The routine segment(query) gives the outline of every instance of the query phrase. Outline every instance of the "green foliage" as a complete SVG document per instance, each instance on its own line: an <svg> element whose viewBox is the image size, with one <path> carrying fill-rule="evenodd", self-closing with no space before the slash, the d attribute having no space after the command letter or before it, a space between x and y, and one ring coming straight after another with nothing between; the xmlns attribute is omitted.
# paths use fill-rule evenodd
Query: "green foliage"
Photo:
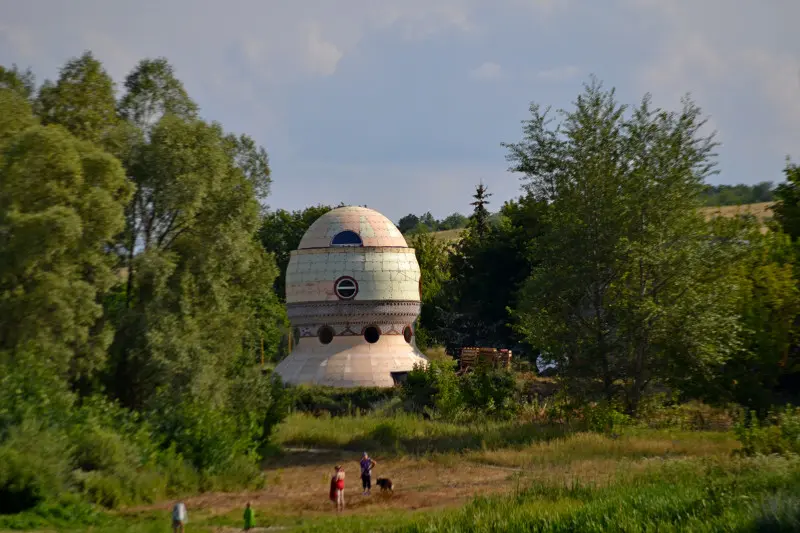
<svg viewBox="0 0 800 533"><path fill-rule="evenodd" d="M406 215L399 220L397 226L401 233L406 234L416 234L425 232L442 231L465 228L468 223L468 218L460 213L454 213L441 220L436 220L430 212L426 212L422 217L412 214Z"/></svg>
<svg viewBox="0 0 800 533"><path fill-rule="evenodd" d="M88 379L103 365L112 332L104 325L99 297L116 282L113 271L114 259L106 251L113 238L124 226L123 210L132 190L118 161L90 144L79 141L58 126L33 126L8 139L3 148L0 166L0 312L4 317L0 330L0 350L6 350L11 355L22 348L43 350L60 373L74 381Z"/></svg>
<svg viewBox="0 0 800 533"><path fill-rule="evenodd" d="M787 161L784 171L786 178L786 182L779 185L775 190L774 195L777 202L773 207L774 218L778 225L782 228L783 232L795 239L800 238L800 166Z"/></svg>
<svg viewBox="0 0 800 533"><path fill-rule="evenodd" d="M331 210L333 206L319 205L300 210L291 212L281 209L266 214L262 221L258 234L262 245L266 251L274 256L278 269L278 274L273 284L274 292L282 302L285 301L285 278L291 252L297 249L304 234L317 219Z"/></svg>
<svg viewBox="0 0 800 533"><path fill-rule="evenodd" d="M466 407L479 412L484 412L488 415L504 419L509 419L516 413L519 407L516 379L513 373L505 369L494 369L487 366L479 366L474 370L464 375L462 379L462 393Z"/></svg>
<svg viewBox="0 0 800 533"><path fill-rule="evenodd" d="M100 62L93 57L92 53L87 51L82 56L69 60L61 70L58 81L54 84L48 81L40 89L36 103L37 113L44 124L57 124L62 126L79 139L98 143L107 135L117 122L115 90L113 81L103 68Z"/></svg>
<svg viewBox="0 0 800 533"><path fill-rule="evenodd" d="M7 437L0 445L0 514L14 513L29 509L47 500L55 500L67 489L70 469L68 454L63 453L69 448L64 435L58 431L46 430L34 422L30 422L12 429Z"/></svg>
<svg viewBox="0 0 800 533"><path fill-rule="evenodd" d="M0 66L0 91L7 90L11 91L26 101L30 101L35 93L35 78L30 68L23 72L15 64L10 68Z"/></svg>
<svg viewBox="0 0 800 533"><path fill-rule="evenodd" d="M399 395L400 389L396 388L373 388L361 387L350 389L344 389L328 387L308 386L299 386L287 389L287 394L291 402L291 407L293 411L338 417L357 414L366 414L377 406L390 401Z"/></svg>
<svg viewBox="0 0 800 533"><path fill-rule="evenodd" d="M715 186L709 185L705 187L701 195L701 198L705 206L727 206L742 205L772 201L774 196L774 184L771 182L761 182L754 185L738 184L740 185L719 185Z"/></svg>
<svg viewBox="0 0 800 533"><path fill-rule="evenodd" d="M459 381L455 373L454 362L442 361L431 361L426 365L415 365L412 371L407 374L406 379L402 386L404 402L408 411L416 413L425 413L429 416L440 416L451 420L457 416L464 406L462 393L459 387Z"/></svg>
<svg viewBox="0 0 800 533"><path fill-rule="evenodd" d="M563 122L553 127L547 113L533 105L522 143L507 145L514 171L524 173L529 192L547 203L547 232L536 242L535 255L542 258L524 287L516 315L518 331L567 377L574 394L601 394L610 400L622 395L629 413L635 413L643 394L656 376L665 381L691 373L701 373L730 356L737 346L736 281L729 268L740 247L737 243L715 239L697 211L704 178L712 171L713 138L698 135L704 122L697 107L686 99L680 114L651 108L649 96L625 118L626 107L617 104L613 91L606 91L594 80L577 99L575 110L560 112Z"/></svg>
<svg viewBox="0 0 800 533"><path fill-rule="evenodd" d="M789 405L772 413L760 422L756 414L748 411L736 426L735 431L738 439L742 445L742 452L747 455L766 454L800 454L800 409Z"/></svg>
<svg viewBox="0 0 800 533"><path fill-rule="evenodd" d="M421 292L420 296L422 304L420 316L415 331L415 343L419 349L424 350L433 342L438 340L436 333L441 326L442 316L442 308L447 305L443 300L444 294L443 289L449 278L449 260L452 249L448 243L438 240L428 232L418 232L410 239L409 246L414 248L417 261L419 265L421 278Z"/></svg>
<svg viewBox="0 0 800 533"><path fill-rule="evenodd" d="M276 357L287 314L270 288L279 271L256 237L261 221L261 201L269 194L270 176L267 152L248 136L229 133L197 118L197 108L165 59L143 60L127 78L122 99L116 102L113 82L89 51L65 64L57 81L43 84L32 107L33 77L14 68L0 70L0 314L0 496L7 512L25 511L18 524L34 523L60 505L79 516L85 501L107 507L155 501L169 494L207 489L231 490L263 484L257 453L286 414L291 400L277 376L264 375L256 365L263 345L266 357Z"/></svg>
<svg viewBox="0 0 800 533"><path fill-rule="evenodd" d="M463 346L490 346L512 348L519 353L523 340L510 326L509 308L516 308L518 288L528 277L539 259L532 255L533 245L546 229L544 217L547 207L546 203L536 200L531 194L514 201L506 202L500 212L499 222L491 226L485 238L481 238L471 229L466 230L450 257L450 280L439 299L443 301L443 317L438 321L439 335L452 352Z"/></svg>
<svg viewBox="0 0 800 533"><path fill-rule="evenodd" d="M419 519L399 531L412 532L433 531L446 532L495 531L514 532L531 531L554 532L580 531L587 532L706 531L790 531L798 522L797 507L785 504L796 500L793 495L800 489L800 471L796 460L764 462L752 460L724 467L713 462L686 461L665 467L662 471L645 475L631 483L616 483L606 487L587 486L577 483L565 486L539 482L510 495L498 496L481 496L459 511Z"/></svg>

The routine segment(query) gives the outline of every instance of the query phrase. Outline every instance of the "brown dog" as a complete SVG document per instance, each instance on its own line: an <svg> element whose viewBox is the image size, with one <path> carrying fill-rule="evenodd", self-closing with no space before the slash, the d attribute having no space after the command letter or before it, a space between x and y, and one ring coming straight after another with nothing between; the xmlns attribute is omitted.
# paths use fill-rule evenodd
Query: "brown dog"
<svg viewBox="0 0 800 533"><path fill-rule="evenodd" d="M386 478L378 478L376 481L376 485L380 487L382 491L386 491L387 490L391 492L393 492L393 483L390 479Z"/></svg>

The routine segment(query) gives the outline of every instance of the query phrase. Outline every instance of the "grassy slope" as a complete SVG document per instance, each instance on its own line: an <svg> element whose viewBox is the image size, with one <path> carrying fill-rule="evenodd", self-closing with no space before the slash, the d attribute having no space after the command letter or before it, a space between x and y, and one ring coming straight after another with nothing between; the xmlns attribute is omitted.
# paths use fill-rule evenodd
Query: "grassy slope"
<svg viewBox="0 0 800 533"><path fill-rule="evenodd" d="M259 526L285 527L293 531L422 531L425 524L436 525L440 531L501 531L524 529L522 524L536 521L543 531L610 531L608 520L627 520L627 531L656 530L671 531L677 525L696 525L720 515L731 531L756 517L767 494L776 499L798 484L798 462L775 458L744 460L731 456L739 443L727 432L627 429L612 437L588 433L562 434L530 424L504 423L461 425L432 422L408 417L369 416L334 419L295 414L280 426L274 440L285 446L335 447L337 451L294 452L271 458L265 464L266 486L260 492L210 493L187 497L191 531L236 531L245 502L250 501L256 510ZM51 527L37 530L114 531L136 533L169 531L169 501L161 503L99 515L91 528L50 520ZM378 464L375 475L392 477L397 486L393 495L360 496L357 472L358 450L367 443ZM327 499L327 483L334 464L344 464L348 477L345 515L336 518ZM401 449L421 447L413 444L427 442L428 453L408 454Z"/></svg>
<svg viewBox="0 0 800 533"><path fill-rule="evenodd" d="M730 217L742 214L751 214L757 217L760 221L764 222L772 216L771 208L772 202L759 203L737 206L707 207L702 209L707 217L716 216L723 216ZM449 230L432 233L437 239L445 241L456 241L463 230L459 229Z"/></svg>

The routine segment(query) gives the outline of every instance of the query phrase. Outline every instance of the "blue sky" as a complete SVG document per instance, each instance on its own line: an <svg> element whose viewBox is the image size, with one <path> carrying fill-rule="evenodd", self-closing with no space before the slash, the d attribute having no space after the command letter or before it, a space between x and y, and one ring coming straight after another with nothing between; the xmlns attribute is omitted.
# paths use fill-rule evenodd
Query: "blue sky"
<svg viewBox="0 0 800 533"><path fill-rule="evenodd" d="M274 181L269 206L296 209L319 203L367 204L395 220L408 213L432 212L439 219L455 211L467 213L473 188L481 179L494 194L492 208L519 194L519 178L508 172L501 143L518 141L530 102L567 108L591 73L618 90L621 101L634 104L648 91L662 108L678 109L681 95L690 91L718 132L721 173L711 183L750 183L781 180L785 156L800 158L800 42L796 30L800 7L798 0L403 0L139 0L132 2L105 0L0 0L0 64L31 66L40 80L56 77L65 60L91 48L118 83L144 57L167 56L207 119L218 120L229 130L250 134L270 152Z"/></svg>

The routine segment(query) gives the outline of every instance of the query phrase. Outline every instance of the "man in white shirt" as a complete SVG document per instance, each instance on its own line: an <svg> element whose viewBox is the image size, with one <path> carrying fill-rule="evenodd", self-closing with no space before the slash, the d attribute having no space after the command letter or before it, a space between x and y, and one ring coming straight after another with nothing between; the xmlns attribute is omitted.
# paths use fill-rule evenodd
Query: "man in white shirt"
<svg viewBox="0 0 800 533"><path fill-rule="evenodd" d="M187 513L186 508L183 502L179 501L174 505L172 513L172 519L173 531L176 533L184 533L184 525L187 520Z"/></svg>

